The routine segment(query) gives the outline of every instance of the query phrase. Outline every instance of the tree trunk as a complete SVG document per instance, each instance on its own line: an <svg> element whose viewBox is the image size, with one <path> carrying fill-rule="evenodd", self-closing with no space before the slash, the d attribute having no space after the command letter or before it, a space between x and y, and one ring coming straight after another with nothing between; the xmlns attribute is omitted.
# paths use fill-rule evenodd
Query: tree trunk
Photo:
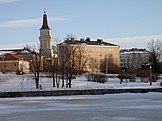
<svg viewBox="0 0 162 121"><path fill-rule="evenodd" d="M68 74L66 74L66 87L67 89L69 84L68 81L68 77L69 79Z"/></svg>
<svg viewBox="0 0 162 121"><path fill-rule="evenodd" d="M55 80L56 85L57 87L58 80L57 71L56 73Z"/></svg>
<svg viewBox="0 0 162 121"><path fill-rule="evenodd" d="M150 86L152 86L152 80L150 80Z"/></svg>
<svg viewBox="0 0 162 121"><path fill-rule="evenodd" d="M69 88L71 88L71 86L72 74L70 74L69 79Z"/></svg>
<svg viewBox="0 0 162 121"><path fill-rule="evenodd" d="M53 87L56 87L55 82L55 75L53 71L52 75L53 79Z"/></svg>
<svg viewBox="0 0 162 121"><path fill-rule="evenodd" d="M150 78L150 86L152 86L153 77L151 75Z"/></svg>
<svg viewBox="0 0 162 121"><path fill-rule="evenodd" d="M39 87L39 78L36 78L35 81L36 85L36 89L40 88Z"/></svg>
<svg viewBox="0 0 162 121"><path fill-rule="evenodd" d="M59 88L60 78L60 76L58 76L57 87L58 88Z"/></svg>
<svg viewBox="0 0 162 121"><path fill-rule="evenodd" d="M62 76L62 89L64 86L64 76Z"/></svg>

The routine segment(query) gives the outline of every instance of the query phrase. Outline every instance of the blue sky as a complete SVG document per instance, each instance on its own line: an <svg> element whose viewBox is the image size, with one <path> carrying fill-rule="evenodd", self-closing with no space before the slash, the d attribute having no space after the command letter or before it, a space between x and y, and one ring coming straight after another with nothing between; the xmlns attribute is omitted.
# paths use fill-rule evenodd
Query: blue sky
<svg viewBox="0 0 162 121"><path fill-rule="evenodd" d="M141 48L147 48L147 43L153 39L157 39L162 40L162 0L0 0L0 48L6 48L19 47L23 44L37 43L39 36L39 29L42 24L42 18L44 9L45 7L47 12L49 23L49 25L52 30L53 36L53 41L58 38L61 42L65 38L67 34L71 34L75 35L78 39L83 38L89 37L93 40L99 38L103 39L106 41L114 43L120 45L121 48L130 48L134 47Z"/></svg>

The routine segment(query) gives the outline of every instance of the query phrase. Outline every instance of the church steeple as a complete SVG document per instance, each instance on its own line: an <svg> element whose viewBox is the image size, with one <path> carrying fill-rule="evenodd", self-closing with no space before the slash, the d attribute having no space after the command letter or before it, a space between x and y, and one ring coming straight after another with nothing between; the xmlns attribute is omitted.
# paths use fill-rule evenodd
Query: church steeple
<svg viewBox="0 0 162 121"><path fill-rule="evenodd" d="M48 25L47 17L45 9L44 11L43 20L43 24L41 28L40 29L40 34L39 38L40 44L40 51L41 55L45 58L52 58L53 56L52 41L52 32Z"/></svg>
<svg viewBox="0 0 162 121"><path fill-rule="evenodd" d="M43 20L43 24L41 28L42 29L50 29L48 25L47 14L46 15L46 10L44 10Z"/></svg>

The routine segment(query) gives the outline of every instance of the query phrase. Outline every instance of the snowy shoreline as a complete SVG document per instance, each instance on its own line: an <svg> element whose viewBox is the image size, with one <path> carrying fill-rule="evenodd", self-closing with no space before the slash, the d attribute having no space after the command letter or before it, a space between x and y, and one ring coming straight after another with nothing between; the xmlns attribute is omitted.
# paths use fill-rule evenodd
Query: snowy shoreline
<svg viewBox="0 0 162 121"><path fill-rule="evenodd" d="M129 82L123 81L121 85L120 83L120 79L115 76L108 78L106 83L100 83L89 81L88 82L86 78L84 75L78 76L76 76L76 79L72 80L72 88L65 88L67 87L61 88L61 81L60 84L60 88L52 87L52 82L53 82L52 78L48 78L46 77L40 78L40 84L42 85L43 89L36 89L35 86L35 82L32 77L34 77L30 74L20 75L9 73L4 74L0 73L0 95L3 95L1 97L5 97L5 95L11 95L10 97L17 97L25 96L24 92L25 93L29 93L25 95L28 96L33 96L28 94L32 93L36 93L33 95L39 96L43 95L46 96L47 94L46 95L47 92L52 93L58 93L62 92L64 94L56 94L59 95L81 95L85 94L83 95L89 94L87 95L98 94L103 94L120 93L129 92L134 93L138 92L143 93L150 92L147 90L155 90L158 92L162 92L162 86L160 86L160 82L162 82L162 79L157 80L157 82L153 82L153 84L154 85L150 86L149 82L141 82L140 78L137 77L135 82ZM48 94L49 96L52 95L57 95L55 94ZM40 75L41 77L45 75ZM13 95L16 93L16 96ZM41 93L42 94L37 94L37 93Z"/></svg>
<svg viewBox="0 0 162 121"><path fill-rule="evenodd" d="M0 92L0 98L18 97L31 97L48 96L63 96L80 95L97 95L114 94L131 93L140 93L157 92L162 92L162 88L148 88L144 89L140 88L132 89L132 88L130 89L95 89L79 90L63 90L47 91L29 91L13 92Z"/></svg>

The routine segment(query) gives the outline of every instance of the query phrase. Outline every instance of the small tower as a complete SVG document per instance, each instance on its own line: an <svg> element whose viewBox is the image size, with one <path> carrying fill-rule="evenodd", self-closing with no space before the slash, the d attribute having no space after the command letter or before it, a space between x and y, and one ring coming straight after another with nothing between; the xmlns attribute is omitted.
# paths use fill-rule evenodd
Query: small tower
<svg viewBox="0 0 162 121"><path fill-rule="evenodd" d="M43 20L43 24L41 28L40 29L40 34L39 38L40 44L40 52L43 57L47 59L51 59L53 57L52 42L52 34L51 30L48 25L47 15L45 10L44 9Z"/></svg>

